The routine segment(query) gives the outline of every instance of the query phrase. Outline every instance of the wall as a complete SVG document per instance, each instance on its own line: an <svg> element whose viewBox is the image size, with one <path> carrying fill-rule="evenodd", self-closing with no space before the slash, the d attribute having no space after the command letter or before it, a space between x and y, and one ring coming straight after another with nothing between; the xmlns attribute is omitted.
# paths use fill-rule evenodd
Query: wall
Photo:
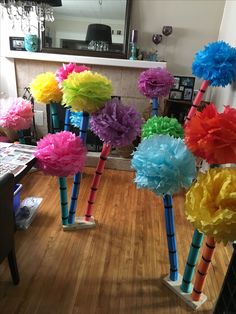
<svg viewBox="0 0 236 314"><path fill-rule="evenodd" d="M224 0L148 0L133 0L132 17L131 26L139 31L139 38L138 43L141 50L145 49L157 48L161 57L164 54L167 58L168 69L173 73L177 75L191 75L191 66L195 52L199 50L206 43L217 40L221 21L225 2ZM151 42L153 33L161 33L163 25L169 25L173 26L173 33L167 38L167 47L165 55L165 38L163 39L162 43L157 46Z"/></svg>
<svg viewBox="0 0 236 314"><path fill-rule="evenodd" d="M235 33L236 25L236 1L231 1L227 0L226 3L223 16L222 22L220 28L219 36L219 40L223 40L229 43L231 46L236 47L236 37ZM224 88L217 88L213 90L213 92L212 101L216 104L220 111L222 110L224 105L229 105L232 107L236 108L236 83L233 84L228 86Z"/></svg>
<svg viewBox="0 0 236 314"><path fill-rule="evenodd" d="M163 25L173 25L173 34L168 38L167 47L167 62L168 68L174 75L191 75L191 66L194 54L198 50L206 43L217 40L224 7L225 0L169 0L165 1L159 0L133 0L133 4L131 20L131 27L139 30L139 45L141 49L148 49L157 47L151 41L152 33L160 33ZM124 101L130 104L135 103L139 111L143 111L147 104L147 99L141 96L137 90L137 80L140 70L134 70L122 68L94 66L92 69L100 72L112 80L114 87L114 94L122 97ZM54 71L61 65L51 62L41 62L22 60L16 61L17 85L18 95L21 96L24 88L35 76L41 72L48 71ZM1 35L1 42L8 50L8 31ZM160 49L160 54L164 54L165 50L165 46L162 42L157 48ZM40 130L43 134L46 129L45 125ZM9 27L2 25L1 29L9 29ZM197 80L196 87L197 89L199 84ZM44 111L44 121L46 118Z"/></svg>

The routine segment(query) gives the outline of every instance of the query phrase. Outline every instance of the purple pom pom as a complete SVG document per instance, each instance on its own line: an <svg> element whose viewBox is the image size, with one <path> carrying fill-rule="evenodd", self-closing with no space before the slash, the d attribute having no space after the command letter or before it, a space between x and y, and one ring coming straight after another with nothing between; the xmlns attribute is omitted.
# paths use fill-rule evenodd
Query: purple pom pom
<svg viewBox="0 0 236 314"><path fill-rule="evenodd" d="M145 96L149 98L153 98L163 96L167 96L170 90L170 89L174 83L174 79L171 73L164 68L153 68L145 71L140 74L138 81L138 88L141 93Z"/></svg>
<svg viewBox="0 0 236 314"><path fill-rule="evenodd" d="M114 98L107 102L104 108L93 114L91 118L90 125L91 130L104 142L111 145L115 147L123 147L132 143L133 140L140 134L141 130L142 119L139 113L131 106L126 106L121 103L118 98Z"/></svg>
<svg viewBox="0 0 236 314"><path fill-rule="evenodd" d="M35 153L37 160L37 164L38 168L48 175L63 177L69 176L81 171L85 164L86 153L86 149L83 144L82 140L74 134L68 131L65 131L54 134L49 134L47 135L37 143L37 150Z"/></svg>

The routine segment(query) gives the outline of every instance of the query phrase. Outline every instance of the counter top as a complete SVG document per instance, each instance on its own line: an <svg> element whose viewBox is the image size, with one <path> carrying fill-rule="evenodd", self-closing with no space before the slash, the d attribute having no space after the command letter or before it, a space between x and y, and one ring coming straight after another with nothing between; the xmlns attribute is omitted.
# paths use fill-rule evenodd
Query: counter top
<svg viewBox="0 0 236 314"><path fill-rule="evenodd" d="M9 51L2 56L4 57L14 59L23 59L32 60L47 61L54 62L71 63L69 62L83 64L99 65L108 66L121 67L138 68L142 68L146 69L159 67L164 68L166 67L166 62L143 61L135 60L121 59L105 58L86 56L70 55L60 54L44 53L38 52L16 51Z"/></svg>

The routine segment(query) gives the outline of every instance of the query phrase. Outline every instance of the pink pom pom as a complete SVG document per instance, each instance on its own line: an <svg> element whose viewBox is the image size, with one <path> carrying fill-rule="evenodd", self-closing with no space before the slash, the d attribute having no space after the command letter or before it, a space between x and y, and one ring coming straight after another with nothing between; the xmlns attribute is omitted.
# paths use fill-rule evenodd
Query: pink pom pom
<svg viewBox="0 0 236 314"><path fill-rule="evenodd" d="M86 149L83 144L82 140L74 134L68 131L64 131L54 134L49 134L47 135L37 143L37 149L35 153L37 160L37 167L41 170L46 174L61 177L65 177L71 175L73 175L78 172L81 172L85 164L86 154Z"/></svg>
<svg viewBox="0 0 236 314"><path fill-rule="evenodd" d="M84 65L78 66L77 65L73 63L68 63L70 64L63 64L63 66L59 68L56 72L56 80L57 80L59 84L67 78L70 73L75 72L79 73L90 69Z"/></svg>
<svg viewBox="0 0 236 314"><path fill-rule="evenodd" d="M31 103L23 98L20 97L15 99L9 100L4 103L2 103L3 109L3 111L0 118L0 124L2 127L12 129L17 131L27 129L31 126L33 116L32 107Z"/></svg>

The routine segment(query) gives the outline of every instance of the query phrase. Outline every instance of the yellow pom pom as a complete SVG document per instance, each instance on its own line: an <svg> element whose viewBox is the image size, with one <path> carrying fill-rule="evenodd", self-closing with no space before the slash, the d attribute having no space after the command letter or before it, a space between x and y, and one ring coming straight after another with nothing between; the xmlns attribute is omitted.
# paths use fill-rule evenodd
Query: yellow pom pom
<svg viewBox="0 0 236 314"><path fill-rule="evenodd" d="M62 82L63 90L63 101L66 107L71 107L73 111L84 111L92 113L98 110L104 106L106 101L110 100L112 93L112 88L111 81L104 76L90 71L84 71L79 73L73 72L69 75L67 79Z"/></svg>
<svg viewBox="0 0 236 314"><path fill-rule="evenodd" d="M49 103L54 102L58 103L61 102L62 96L62 92L59 87L55 77L55 74L51 72L47 72L45 73L40 74L31 82L30 87L30 89L33 96L36 101L45 104L51 104Z"/></svg>
<svg viewBox="0 0 236 314"><path fill-rule="evenodd" d="M212 236L219 242L222 241L225 245L228 241L232 241L236 240L236 168L215 168L209 170L207 173L199 175L196 182L192 186L186 195L185 212L188 220L201 232L207 235Z"/></svg>

